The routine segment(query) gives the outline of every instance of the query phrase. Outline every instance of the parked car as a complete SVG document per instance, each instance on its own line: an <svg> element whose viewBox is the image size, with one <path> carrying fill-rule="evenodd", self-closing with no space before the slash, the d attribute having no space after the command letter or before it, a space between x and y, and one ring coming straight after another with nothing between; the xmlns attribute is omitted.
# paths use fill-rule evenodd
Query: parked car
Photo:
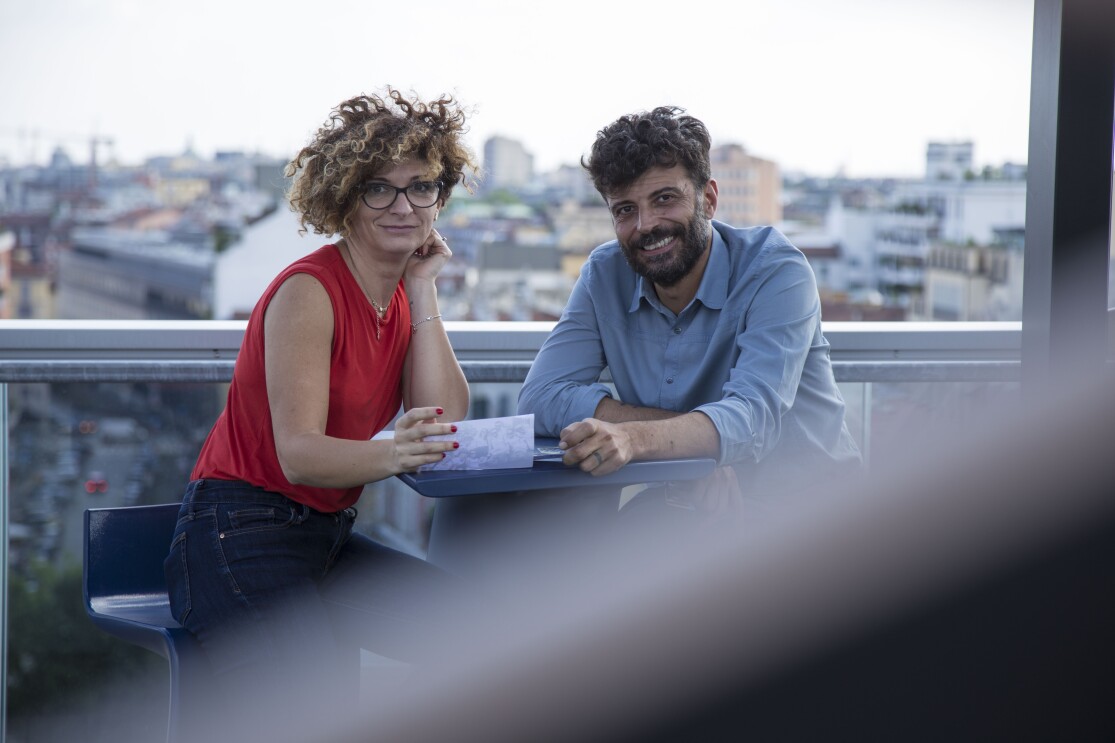
<svg viewBox="0 0 1115 743"><path fill-rule="evenodd" d="M108 490L108 483L103 473L99 471L91 471L84 484L86 492L91 494L98 493L106 493Z"/></svg>

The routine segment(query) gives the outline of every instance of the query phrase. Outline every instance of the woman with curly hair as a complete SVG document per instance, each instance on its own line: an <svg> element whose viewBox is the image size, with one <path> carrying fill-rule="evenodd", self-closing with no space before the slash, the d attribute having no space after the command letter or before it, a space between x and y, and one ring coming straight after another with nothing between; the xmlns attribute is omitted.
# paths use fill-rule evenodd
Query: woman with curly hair
<svg viewBox="0 0 1115 743"><path fill-rule="evenodd" d="M425 103L388 87L384 96L363 95L342 102L285 170L293 180L289 198L305 230L341 238L286 267L262 294L249 319L223 412L205 441L188 484L165 567L174 617L199 639L224 695L252 694L252 701L283 716L283 707L312 690L321 699L349 693L360 646L408 660L420 656L423 638L455 589L449 578L427 563L382 546L354 530L355 504L365 485L440 460L458 444L429 436L452 433L469 408L469 390L440 319L435 278L453 254L433 224L454 188L476 164L462 141L465 113L450 96ZM392 438L372 440L399 413Z"/></svg>

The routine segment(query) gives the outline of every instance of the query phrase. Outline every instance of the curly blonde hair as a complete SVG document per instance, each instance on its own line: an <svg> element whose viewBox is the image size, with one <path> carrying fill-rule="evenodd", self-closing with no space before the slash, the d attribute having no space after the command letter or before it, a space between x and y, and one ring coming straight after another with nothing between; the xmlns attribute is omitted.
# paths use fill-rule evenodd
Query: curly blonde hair
<svg viewBox="0 0 1115 743"><path fill-rule="evenodd" d="M462 142L465 126L465 112L452 97L445 95L428 103L415 96L408 98L388 85L384 96L360 95L340 103L306 146L285 166L284 174L293 180L288 195L291 209L299 214L303 235L308 228L321 235L347 234L362 184L391 165L412 157L428 162L431 169L429 178L441 184L440 204L444 205L456 184L461 182L470 193L477 166L472 152ZM466 169L472 172L466 181Z"/></svg>

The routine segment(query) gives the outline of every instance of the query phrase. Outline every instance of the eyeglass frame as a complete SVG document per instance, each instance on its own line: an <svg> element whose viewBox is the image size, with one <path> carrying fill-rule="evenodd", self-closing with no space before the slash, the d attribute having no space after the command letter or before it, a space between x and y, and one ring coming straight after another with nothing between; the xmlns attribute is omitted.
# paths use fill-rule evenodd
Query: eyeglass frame
<svg viewBox="0 0 1115 743"><path fill-rule="evenodd" d="M367 207L378 211L388 209L396 203L398 197L401 193L413 209L429 208L437 204L441 196L442 184L438 179L431 181L416 181L404 187L398 187L384 181L374 181L366 183L360 186L360 199ZM411 199L408 192L411 187L423 184L433 184L436 188L436 196L432 203L420 206L414 203ZM366 198L367 190L372 185L381 185L389 189L394 189L395 193L389 202L381 207L376 207L369 204Z"/></svg>

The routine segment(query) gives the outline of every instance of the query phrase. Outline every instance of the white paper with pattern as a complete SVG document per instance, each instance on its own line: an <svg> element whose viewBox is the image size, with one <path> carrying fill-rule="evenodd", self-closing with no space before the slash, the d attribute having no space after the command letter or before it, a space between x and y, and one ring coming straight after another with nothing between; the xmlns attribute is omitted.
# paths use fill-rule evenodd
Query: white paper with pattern
<svg viewBox="0 0 1115 743"><path fill-rule="evenodd" d="M427 437L427 440L447 440L456 441L461 445L458 449L447 452L447 456L439 462L420 467L418 471L470 470L528 468L532 466L535 454L534 441L534 414L463 421L457 423L457 433Z"/></svg>

